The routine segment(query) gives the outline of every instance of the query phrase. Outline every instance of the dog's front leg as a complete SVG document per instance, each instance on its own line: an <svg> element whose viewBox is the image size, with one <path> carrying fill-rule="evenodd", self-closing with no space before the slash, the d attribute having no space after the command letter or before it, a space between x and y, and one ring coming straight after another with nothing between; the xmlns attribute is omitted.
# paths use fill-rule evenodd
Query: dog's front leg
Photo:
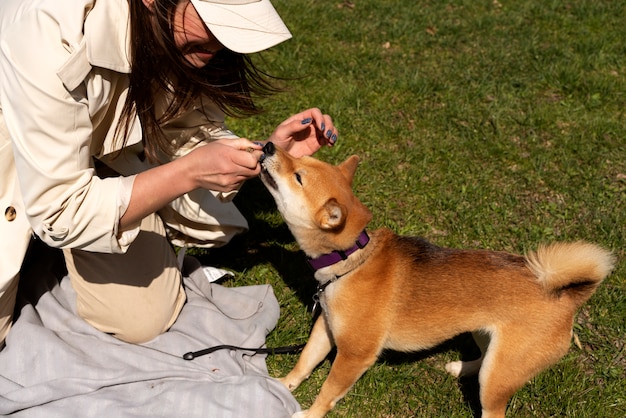
<svg viewBox="0 0 626 418"><path fill-rule="evenodd" d="M288 375L279 380L291 391L295 390L304 380L308 378L315 367L322 362L332 349L333 345L331 336L324 315L320 315L315 323L308 341L296 365Z"/></svg>
<svg viewBox="0 0 626 418"><path fill-rule="evenodd" d="M374 349L370 353L362 352L358 353L352 352L347 353L341 351L340 346L338 346L337 356L334 361L327 379L322 386L319 394L310 409L297 416L297 417L316 418L324 417L345 395L359 378L374 364L377 359L377 354Z"/></svg>

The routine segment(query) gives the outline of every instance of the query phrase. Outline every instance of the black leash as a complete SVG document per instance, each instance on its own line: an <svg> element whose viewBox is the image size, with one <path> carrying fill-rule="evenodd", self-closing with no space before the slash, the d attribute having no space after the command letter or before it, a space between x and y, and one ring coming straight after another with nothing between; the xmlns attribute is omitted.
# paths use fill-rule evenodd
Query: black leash
<svg viewBox="0 0 626 418"><path fill-rule="evenodd" d="M246 348L229 345L221 345L197 351L185 353L182 357L186 360L193 360L194 358L212 353L216 351L225 349L234 350L250 351L259 354L266 354L270 355L281 354L295 354L299 352L304 348L305 344L298 344L300 345L295 345L271 348Z"/></svg>
<svg viewBox="0 0 626 418"><path fill-rule="evenodd" d="M248 351L258 354L266 354L270 355L283 354L297 354L304 348L306 344L300 344L294 345L270 348L247 348L229 345L220 345L192 352L188 352L183 355L182 358L189 361L201 356L213 353L213 352L225 349L233 350ZM317 293L313 295L313 303L312 314L314 321L321 312L320 297L326 287L340 277L338 276L323 285L318 285Z"/></svg>

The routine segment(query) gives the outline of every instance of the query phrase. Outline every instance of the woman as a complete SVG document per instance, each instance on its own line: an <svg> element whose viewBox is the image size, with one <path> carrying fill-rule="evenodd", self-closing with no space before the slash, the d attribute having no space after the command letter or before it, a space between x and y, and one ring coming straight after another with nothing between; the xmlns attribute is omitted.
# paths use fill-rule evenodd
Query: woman
<svg viewBox="0 0 626 418"><path fill-rule="evenodd" d="M224 126L224 115L243 116L260 113L252 98L277 91L244 54L261 51L292 37L268 0L3 0L0 12L0 204L6 215L0 222L0 343L10 329L21 266L32 235L52 247L62 248L72 286L76 289L78 314L95 327L128 342L143 343L166 331L175 321L185 301L180 269L170 243L182 246L222 246L248 225L230 200L244 181L258 174L262 144L237 137ZM287 119L276 128L269 139L296 156L310 155L324 145L332 145L338 136L330 117L310 108Z"/></svg>

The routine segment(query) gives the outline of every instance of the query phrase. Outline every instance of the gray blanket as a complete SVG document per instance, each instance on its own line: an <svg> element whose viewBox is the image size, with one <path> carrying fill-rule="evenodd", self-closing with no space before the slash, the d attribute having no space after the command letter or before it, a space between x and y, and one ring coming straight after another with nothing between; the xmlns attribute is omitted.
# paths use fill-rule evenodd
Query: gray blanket
<svg viewBox="0 0 626 418"><path fill-rule="evenodd" d="M222 350L188 361L181 358L184 353L222 344L250 347L264 346L266 334L274 328L279 314L279 307L270 285L230 288L210 283L199 268L184 279L188 300L172 329L150 342L142 345L127 344L94 329L76 315L75 294L68 280L39 280L38 299L25 304L6 341L7 345L0 353L0 414L22 417L229 417L287 417L299 409L297 402L279 382L269 377L264 356L243 351Z"/></svg>

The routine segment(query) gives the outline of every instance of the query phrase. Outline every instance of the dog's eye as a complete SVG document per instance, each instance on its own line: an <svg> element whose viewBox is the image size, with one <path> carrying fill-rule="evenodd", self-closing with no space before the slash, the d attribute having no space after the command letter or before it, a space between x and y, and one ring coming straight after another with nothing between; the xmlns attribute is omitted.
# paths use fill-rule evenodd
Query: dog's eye
<svg viewBox="0 0 626 418"><path fill-rule="evenodd" d="M295 175L296 180L301 186L302 184L302 179L300 174L296 172Z"/></svg>

